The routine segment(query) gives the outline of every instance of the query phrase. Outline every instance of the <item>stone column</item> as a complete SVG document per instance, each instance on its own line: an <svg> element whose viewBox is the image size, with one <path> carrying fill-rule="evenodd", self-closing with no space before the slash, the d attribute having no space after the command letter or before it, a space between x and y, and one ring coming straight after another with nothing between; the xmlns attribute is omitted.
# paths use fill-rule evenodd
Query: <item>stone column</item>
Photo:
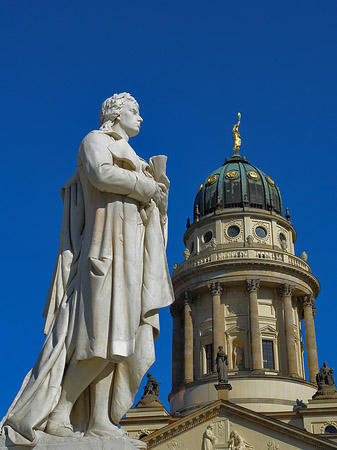
<svg viewBox="0 0 337 450"><path fill-rule="evenodd" d="M249 293L249 306L250 328L251 347L252 355L252 371L261 372L263 369L262 359L261 344L261 340L259 323L258 310L258 304L257 293L260 286L260 280L256 279L247 280L246 286Z"/></svg>
<svg viewBox="0 0 337 450"><path fill-rule="evenodd" d="M319 371L317 352L317 348L315 331L314 320L314 306L315 300L314 296L311 294L302 298L302 302L304 317L307 354L308 361L309 379L312 382L316 383L316 375Z"/></svg>
<svg viewBox="0 0 337 450"><path fill-rule="evenodd" d="M212 296L212 338L213 348L212 367L215 372L215 361L219 346L223 346L225 349L224 340L224 322L223 309L221 306L221 295L223 291L223 286L219 282L215 282L208 285L210 292Z"/></svg>
<svg viewBox="0 0 337 450"><path fill-rule="evenodd" d="M184 303L184 382L187 383L193 381L193 331L192 308L192 301L189 293L185 292Z"/></svg>
<svg viewBox="0 0 337 450"><path fill-rule="evenodd" d="M182 352L182 347L181 343L183 339L182 332L183 327L182 324L182 305L175 302L170 308L170 310L173 320L173 325L172 348L172 387L173 389L179 385L183 380L183 376L184 376L182 368L183 357Z"/></svg>
<svg viewBox="0 0 337 450"><path fill-rule="evenodd" d="M279 289L283 300L284 308L284 314L285 328L286 340L287 356L288 376L298 376L297 360L296 349L296 345L294 331L294 324L292 302L292 295L294 290L294 286L287 284L283 284Z"/></svg>

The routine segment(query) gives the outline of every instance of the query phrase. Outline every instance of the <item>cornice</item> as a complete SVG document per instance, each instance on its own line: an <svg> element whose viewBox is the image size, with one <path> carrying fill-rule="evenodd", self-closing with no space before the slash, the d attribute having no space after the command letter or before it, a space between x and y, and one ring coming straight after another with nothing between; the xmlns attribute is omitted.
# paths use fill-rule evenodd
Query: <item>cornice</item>
<svg viewBox="0 0 337 450"><path fill-rule="evenodd" d="M184 432L194 428L198 424L203 423L215 417L224 416L230 419L234 417L253 425L262 427L263 429L272 430L274 435L280 435L288 438L292 438L298 441L311 445L320 450L337 449L337 443L325 441L326 440L306 431L254 411L248 409L223 400L219 400L182 418L151 434L142 440L148 444L148 450Z"/></svg>
<svg viewBox="0 0 337 450"><path fill-rule="evenodd" d="M172 280L175 291L178 291L177 286L182 283L186 282L190 279L194 279L199 274L203 276L206 274L217 271L223 267L233 268L236 272L237 271L247 268L251 274L252 269L270 271L271 266L272 267L276 268L275 278L279 275L286 274L298 278L308 284L309 284L316 297L320 291L320 284L316 277L310 272L305 271L299 267L286 263L273 260L259 259L248 259L233 260L225 260L209 262L198 266L187 269L183 272L172 276ZM220 279L216 281L225 282L226 280L224 279ZM269 276L268 279L272 280L273 276ZM250 276L249 275L245 275L245 279ZM228 274L225 275L228 279ZM208 282L211 281L210 277Z"/></svg>
<svg viewBox="0 0 337 450"><path fill-rule="evenodd" d="M301 384L313 388L317 391L317 384L301 378L287 377L279 375L278 376L265 374L247 374L245 375L239 375L229 376L229 382L233 381L242 380L258 380L262 381L266 380L275 382L284 381L292 383ZM217 377L216 375L212 375L208 377L204 377L176 387L170 392L169 397L169 401L172 396L183 390L185 390L191 387L202 385L206 383L216 383Z"/></svg>

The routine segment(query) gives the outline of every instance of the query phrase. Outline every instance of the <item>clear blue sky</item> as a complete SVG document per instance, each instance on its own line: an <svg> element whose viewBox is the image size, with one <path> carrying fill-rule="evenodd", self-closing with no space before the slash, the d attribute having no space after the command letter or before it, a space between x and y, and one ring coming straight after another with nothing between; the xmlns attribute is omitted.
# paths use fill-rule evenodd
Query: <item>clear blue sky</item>
<svg viewBox="0 0 337 450"><path fill-rule="evenodd" d="M168 154L168 174L171 180L168 258L170 267L183 259L183 235L187 218L192 216L193 201L200 183L232 153L232 126L241 112L242 153L254 164L273 178L281 189L284 205L289 207L292 222L298 233L295 253L308 252L310 265L323 286L317 301L316 326L320 363L324 360L337 369L336 344L336 258L337 252L336 215L337 143L336 128L337 54L337 4L335 0L317 1L224 0L200 1L88 1L62 0L55 2L18 0L14 2L3 2L0 17L1 67L0 76L2 105L0 111L2 169L1 174L2 207L1 234L1 391L0 416L4 414L16 394L24 376L35 362L43 341L43 325L42 312L57 253L62 210L60 187L75 169L77 149L84 136L98 125L100 103L115 92L128 91L137 98L144 121L140 133L131 142L137 153L147 159L154 154ZM151 372L161 381L161 399L166 405L171 381L171 318L168 310L161 312L161 334L157 347L157 360Z"/></svg>

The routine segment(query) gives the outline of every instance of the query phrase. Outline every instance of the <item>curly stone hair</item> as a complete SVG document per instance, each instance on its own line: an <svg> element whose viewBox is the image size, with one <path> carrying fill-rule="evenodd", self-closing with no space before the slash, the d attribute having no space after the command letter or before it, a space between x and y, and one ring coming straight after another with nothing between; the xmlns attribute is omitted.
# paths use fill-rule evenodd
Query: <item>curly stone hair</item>
<svg viewBox="0 0 337 450"><path fill-rule="evenodd" d="M134 97L133 97L128 93L124 92L119 94L115 94L111 97L107 98L102 104L100 112L100 129L105 125L112 126L114 122L119 116L122 110L123 105L127 102L134 102L138 107L138 104Z"/></svg>

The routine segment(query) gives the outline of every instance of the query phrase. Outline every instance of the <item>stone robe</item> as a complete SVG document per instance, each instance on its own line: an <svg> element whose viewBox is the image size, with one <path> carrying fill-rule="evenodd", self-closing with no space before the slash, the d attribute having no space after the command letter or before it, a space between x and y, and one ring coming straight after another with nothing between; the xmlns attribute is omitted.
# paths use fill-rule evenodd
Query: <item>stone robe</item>
<svg viewBox="0 0 337 450"><path fill-rule="evenodd" d="M153 170L145 161L139 158L127 142L114 133L96 130L88 134L81 143L78 155L78 169L62 188L64 208L58 257L44 312L46 339L36 364L26 377L20 391L3 421L9 438L13 443L34 446L37 441L36 430L43 430L49 415L57 404L61 390L61 385L66 365L71 359L80 360L98 357L117 363L110 392L111 400L110 417L116 425L132 404L142 378L155 359L154 342L159 334L159 320L158 309L170 305L174 299L165 253L167 218L161 216L158 208L151 199L154 193ZM75 430L85 431L89 412L88 388L76 402L72 414L72 422Z"/></svg>

